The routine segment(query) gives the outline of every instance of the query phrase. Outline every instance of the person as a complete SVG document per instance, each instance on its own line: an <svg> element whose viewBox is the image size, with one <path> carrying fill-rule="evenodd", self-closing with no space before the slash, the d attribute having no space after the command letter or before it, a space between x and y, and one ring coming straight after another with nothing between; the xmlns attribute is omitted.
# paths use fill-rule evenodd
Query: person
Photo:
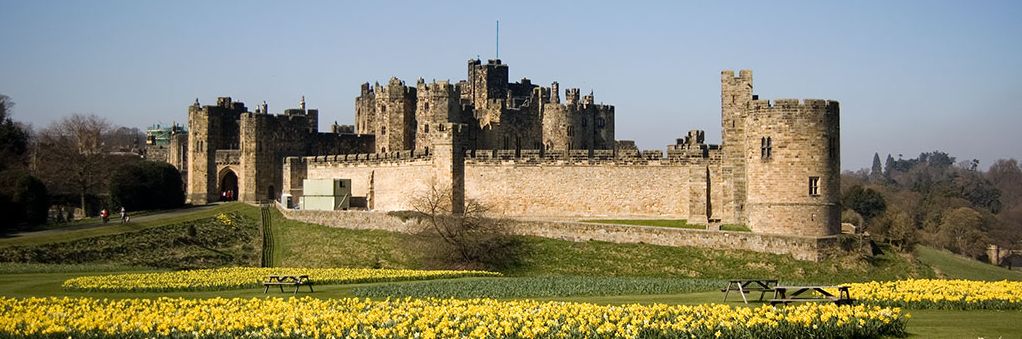
<svg viewBox="0 0 1022 339"><path fill-rule="evenodd" d="M126 223L128 220L128 215L125 208L122 205L121 211L120 209L121 221L122 223Z"/></svg>
<svg viewBox="0 0 1022 339"><path fill-rule="evenodd" d="M108 222L109 218L109 211L105 208L101 210L100 215L102 220L104 224Z"/></svg>

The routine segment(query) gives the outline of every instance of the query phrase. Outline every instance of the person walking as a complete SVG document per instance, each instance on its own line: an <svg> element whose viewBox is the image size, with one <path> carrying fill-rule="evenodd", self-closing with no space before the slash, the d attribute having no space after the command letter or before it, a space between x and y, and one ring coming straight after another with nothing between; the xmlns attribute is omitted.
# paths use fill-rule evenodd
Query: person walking
<svg viewBox="0 0 1022 339"><path fill-rule="evenodd" d="M121 218L121 222L122 224L128 222L128 215L125 208L122 205L120 212Z"/></svg>

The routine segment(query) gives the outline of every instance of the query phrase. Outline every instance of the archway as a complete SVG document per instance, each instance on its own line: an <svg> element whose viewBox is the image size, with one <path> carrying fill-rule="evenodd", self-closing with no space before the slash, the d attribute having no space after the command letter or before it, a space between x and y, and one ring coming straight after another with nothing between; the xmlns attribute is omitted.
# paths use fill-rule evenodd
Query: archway
<svg viewBox="0 0 1022 339"><path fill-rule="evenodd" d="M238 176L231 170L226 170L222 175L218 187L221 201L234 201L238 199Z"/></svg>

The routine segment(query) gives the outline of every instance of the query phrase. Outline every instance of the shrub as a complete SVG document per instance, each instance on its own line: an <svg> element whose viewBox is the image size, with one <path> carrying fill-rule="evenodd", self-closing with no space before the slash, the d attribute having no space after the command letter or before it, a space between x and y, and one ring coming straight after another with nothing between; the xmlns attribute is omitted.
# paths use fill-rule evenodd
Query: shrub
<svg viewBox="0 0 1022 339"><path fill-rule="evenodd" d="M142 161L128 164L117 169L111 178L110 193L114 203L130 210L167 209L181 207L184 202L184 195L180 173L176 168L167 163L151 161Z"/></svg>

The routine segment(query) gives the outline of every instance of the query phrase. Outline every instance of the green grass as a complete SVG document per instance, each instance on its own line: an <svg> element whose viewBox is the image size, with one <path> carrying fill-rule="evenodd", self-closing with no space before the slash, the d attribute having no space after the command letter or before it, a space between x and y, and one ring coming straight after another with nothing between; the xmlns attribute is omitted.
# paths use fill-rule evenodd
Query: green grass
<svg viewBox="0 0 1022 339"><path fill-rule="evenodd" d="M411 243L415 237L407 234L372 230L355 230L334 228L285 219L277 209L271 210L275 243L274 248L274 261L278 266L287 267L365 267L388 268L408 268L415 269L424 268L422 255Z"/></svg>
<svg viewBox="0 0 1022 339"><path fill-rule="evenodd" d="M151 228L192 221L211 217L217 214L238 211L250 206L239 203L232 203L217 206L213 208L192 212L184 211L165 217L153 218L146 221L123 224L112 221L109 225L67 230L56 229L27 233L17 236L0 239L0 248L14 246L27 246L71 241L96 237L113 235L144 230Z"/></svg>
<svg viewBox="0 0 1022 339"><path fill-rule="evenodd" d="M940 277L951 279L986 280L994 281L999 280L1022 280L1022 272L1013 271L997 266L977 261L970 258L957 255L946 251L920 245L916 247L914 252L919 261L933 268Z"/></svg>
<svg viewBox="0 0 1022 339"><path fill-rule="evenodd" d="M151 268L113 264L54 264L24 263L0 262L0 273L4 274L27 273L49 273L72 272L108 272L133 271L152 270Z"/></svg>
<svg viewBox="0 0 1022 339"><path fill-rule="evenodd" d="M938 310L904 310L912 315L907 328L911 338L1019 338L1018 324L1022 322L1022 311L960 311ZM86 266L83 272L25 273L0 275L0 295L7 297L33 297L56 296L106 298L110 299L167 297L198 298L242 298L287 297L292 294L275 291L264 294L261 288L220 291L170 292L158 293L91 292L67 291L61 288L62 281L72 277L97 274ZM548 297L541 297L533 299L612 304L616 305L638 303L691 304L720 303L722 295L719 291L673 294ZM300 296L306 295L318 298L333 298L354 297L356 290L386 286L416 285L424 282L396 282L391 283L356 284L352 285L316 285L314 293L300 292ZM739 298L729 299L727 305L744 306ZM461 278L450 282L469 282L482 278ZM753 301L749 306L759 306L764 304Z"/></svg>
<svg viewBox="0 0 1022 339"><path fill-rule="evenodd" d="M751 232L751 230L748 226L739 224L723 224L719 227L721 231L726 231L747 232Z"/></svg>
<svg viewBox="0 0 1022 339"><path fill-rule="evenodd" d="M260 241L258 237L258 222L245 213L228 212L233 216L227 224L212 217L111 235L95 236L67 241L21 246L11 246L0 248L0 262L14 262L54 264L97 264L156 267L172 269L258 265ZM193 237L190 229L196 230Z"/></svg>
<svg viewBox="0 0 1022 339"><path fill-rule="evenodd" d="M660 278L620 277L528 277L508 278L504 277L449 280L436 280L405 284L379 285L353 288L355 296L375 298L400 297L476 298L506 298L580 296L674 294L718 290L727 283L721 280Z"/></svg>
<svg viewBox="0 0 1022 339"><path fill-rule="evenodd" d="M595 219L591 220L580 220L581 222L628 225L646 226L665 227L677 228L696 229L706 229L705 225L699 225L687 224L687 220L679 219Z"/></svg>

